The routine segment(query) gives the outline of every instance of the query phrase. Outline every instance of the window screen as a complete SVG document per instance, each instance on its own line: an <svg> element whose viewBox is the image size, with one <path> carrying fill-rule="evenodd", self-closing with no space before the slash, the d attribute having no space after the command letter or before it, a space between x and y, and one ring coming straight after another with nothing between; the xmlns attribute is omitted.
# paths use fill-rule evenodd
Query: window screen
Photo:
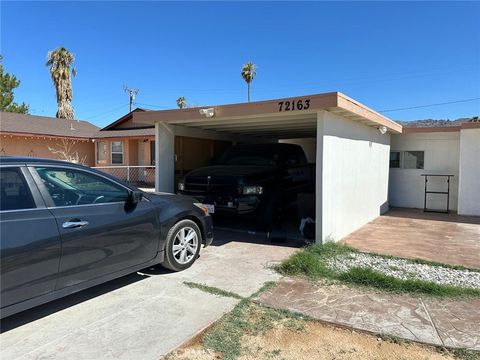
<svg viewBox="0 0 480 360"><path fill-rule="evenodd" d="M29 188L19 168L2 168L0 172L0 200L1 204L0 211L12 210L31 209L36 207L35 203L32 196Z"/></svg>
<svg viewBox="0 0 480 360"><path fill-rule="evenodd" d="M114 164L123 164L123 142L119 141L113 141L111 144L111 163Z"/></svg>
<svg viewBox="0 0 480 360"><path fill-rule="evenodd" d="M410 169L423 169L424 167L424 152L422 151L405 151L403 155L403 168Z"/></svg>
<svg viewBox="0 0 480 360"><path fill-rule="evenodd" d="M103 141L99 141L101 142L97 142L97 161L100 162L104 162L106 159L106 143Z"/></svg>

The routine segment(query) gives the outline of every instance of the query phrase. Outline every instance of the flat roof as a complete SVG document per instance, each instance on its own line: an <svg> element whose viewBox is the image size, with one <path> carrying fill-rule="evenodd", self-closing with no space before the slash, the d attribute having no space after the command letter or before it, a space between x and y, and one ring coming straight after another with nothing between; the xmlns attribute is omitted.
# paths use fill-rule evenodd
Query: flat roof
<svg viewBox="0 0 480 360"><path fill-rule="evenodd" d="M413 127L403 127L402 133L406 134L413 133L421 133L444 132L458 132L463 129L480 129L480 122L465 122L460 125L451 126L447 126Z"/></svg>
<svg viewBox="0 0 480 360"><path fill-rule="evenodd" d="M369 126L384 126L392 133L402 133L401 125L349 97L339 92L317 94L245 103L197 107L193 108L139 112L133 113L133 123L152 124L159 122L176 125L247 135L284 138L289 137L299 137L316 136L316 113L320 110L325 110L352 120L357 121ZM214 116L209 118L200 114L199 109L214 108Z"/></svg>

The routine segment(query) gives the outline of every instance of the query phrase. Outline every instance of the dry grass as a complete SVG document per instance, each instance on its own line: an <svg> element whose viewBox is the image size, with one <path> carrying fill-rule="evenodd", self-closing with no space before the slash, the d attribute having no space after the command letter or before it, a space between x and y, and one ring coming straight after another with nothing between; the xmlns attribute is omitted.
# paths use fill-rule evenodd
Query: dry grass
<svg viewBox="0 0 480 360"><path fill-rule="evenodd" d="M433 347L371 335L356 331L332 326L283 312L274 315L275 311L253 303L244 304L243 311L237 312L236 316L229 315L221 320L214 326L183 347L168 355L168 360L213 360L226 359L257 360L346 359L350 360L391 359L418 359L443 360L464 358L453 353L441 351ZM209 346L209 338L213 337L231 336L230 330L237 332L238 337L237 352L229 352L231 343L223 348L218 344L215 349Z"/></svg>

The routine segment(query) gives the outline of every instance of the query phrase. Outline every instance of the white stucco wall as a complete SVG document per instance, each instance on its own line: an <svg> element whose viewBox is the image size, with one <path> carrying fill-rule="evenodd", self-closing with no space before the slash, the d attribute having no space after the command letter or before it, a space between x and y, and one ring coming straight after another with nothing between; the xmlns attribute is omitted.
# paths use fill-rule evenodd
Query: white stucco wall
<svg viewBox="0 0 480 360"><path fill-rule="evenodd" d="M326 112L319 112L317 119L317 202L316 206L317 216L317 241L333 240L338 241L347 235L388 210L388 186L390 137L389 133L382 135L376 128Z"/></svg>
<svg viewBox="0 0 480 360"><path fill-rule="evenodd" d="M453 132L409 133L398 135L396 134L391 136L391 151L424 151L424 169L410 169L394 168L390 169L389 196L389 202L390 206L398 207L419 208L423 209L424 203L424 178L420 175L425 173L448 174L453 174L450 185L450 210L456 210L458 202L458 195L460 136L458 131ZM444 210L446 206L446 196L433 194L427 196L427 207L433 209L440 209ZM445 178L435 178L429 177L429 189L436 191L446 191L446 182Z"/></svg>
<svg viewBox="0 0 480 360"><path fill-rule="evenodd" d="M460 155L459 178L459 188L458 213L462 215L476 215L480 216L480 128L476 128L474 129L462 129L460 133Z"/></svg>
<svg viewBox="0 0 480 360"><path fill-rule="evenodd" d="M300 145L304 151L306 156L309 163L315 163L316 161L316 138L302 138L298 139L282 139L278 141L281 143L287 143Z"/></svg>

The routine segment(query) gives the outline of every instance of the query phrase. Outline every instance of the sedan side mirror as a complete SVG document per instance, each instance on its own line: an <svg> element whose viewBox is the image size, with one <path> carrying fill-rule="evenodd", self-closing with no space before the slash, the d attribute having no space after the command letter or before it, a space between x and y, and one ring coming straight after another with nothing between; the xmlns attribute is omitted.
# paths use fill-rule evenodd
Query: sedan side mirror
<svg viewBox="0 0 480 360"><path fill-rule="evenodd" d="M133 211L136 207L137 204L140 203L143 197L143 192L138 190L134 190L130 192L129 193L128 197L125 203L125 211L128 212Z"/></svg>
<svg viewBox="0 0 480 360"><path fill-rule="evenodd" d="M132 205L135 205L139 203L143 198L143 192L138 190L133 190L135 191L130 192L129 197L127 201Z"/></svg>

